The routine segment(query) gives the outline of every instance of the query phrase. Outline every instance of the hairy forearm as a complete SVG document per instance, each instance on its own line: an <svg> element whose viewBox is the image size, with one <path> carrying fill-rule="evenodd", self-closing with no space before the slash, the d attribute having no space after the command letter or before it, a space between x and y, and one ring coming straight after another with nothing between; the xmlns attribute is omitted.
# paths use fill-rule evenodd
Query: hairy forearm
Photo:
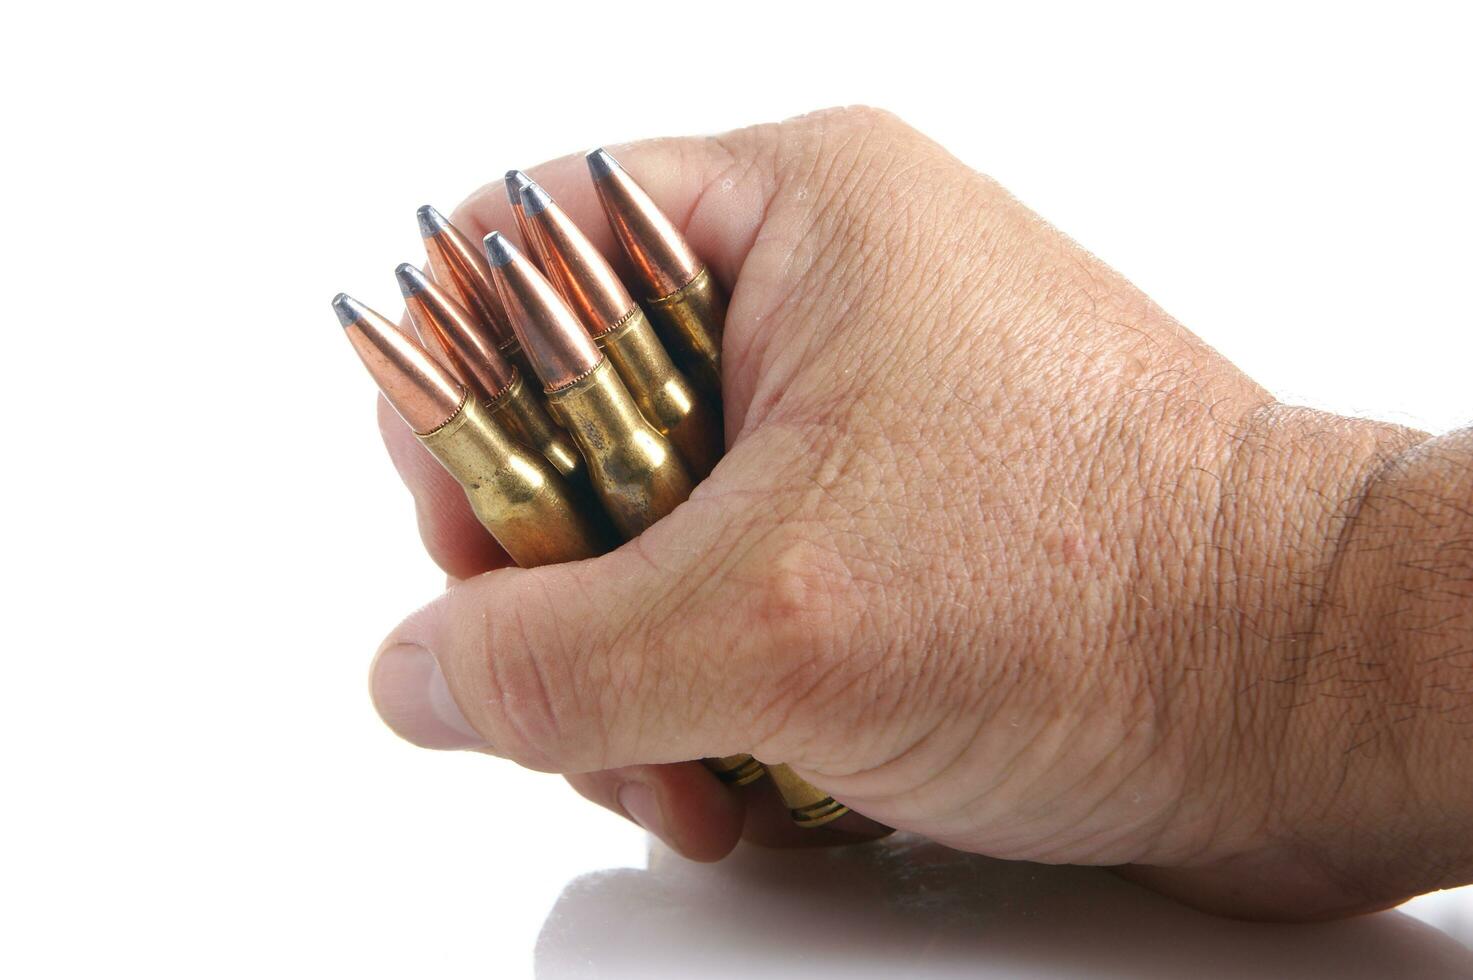
<svg viewBox="0 0 1473 980"><path fill-rule="evenodd" d="M1318 674L1323 695L1341 699L1339 711L1326 713L1326 753L1339 752L1351 783L1361 786L1364 826L1347 828L1386 857L1383 866L1370 871L1388 884L1411 892L1473 880L1473 429L1419 442L1380 461L1348 521L1337 550L1317 628L1320 638Z"/></svg>
<svg viewBox="0 0 1473 980"><path fill-rule="evenodd" d="M1229 716L1248 739L1239 743L1267 803L1251 820L1265 836L1312 867L1333 891L1350 897L1347 907L1386 905L1412 893L1473 881L1473 429L1435 438L1402 428L1275 405L1256 416L1234 457L1224 514L1235 544L1225 551L1233 564L1215 577L1225 619L1234 620L1240 670Z"/></svg>
<svg viewBox="0 0 1473 980"><path fill-rule="evenodd" d="M1169 647L1201 657L1184 722L1199 754L1190 768L1191 798L1208 800L1209 845L1181 861L1224 871L1207 891L1194 878L1193 901L1234 914L1339 915L1391 905L1421 891L1473 881L1473 431L1433 439L1415 430L1267 403L1235 429L1221 467L1201 588L1184 590L1194 625Z"/></svg>

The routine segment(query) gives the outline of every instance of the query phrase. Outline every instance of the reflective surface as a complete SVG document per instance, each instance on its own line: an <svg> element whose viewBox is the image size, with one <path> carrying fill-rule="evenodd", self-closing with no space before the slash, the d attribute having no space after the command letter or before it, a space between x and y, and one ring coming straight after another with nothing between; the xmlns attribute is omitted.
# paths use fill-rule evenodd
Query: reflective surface
<svg viewBox="0 0 1473 980"><path fill-rule="evenodd" d="M540 980L571 978L757 977L852 978L945 977L1319 978L1441 978L1473 975L1473 950L1456 938L1398 910L1327 924L1293 926L1245 923L1201 915L1099 870L1010 863L966 855L914 838L901 836L875 844L823 852L777 852L746 848L717 866L691 863L655 844L646 869L614 869L585 874L566 885L537 940L534 975ZM1446 894L1466 911L1470 896Z"/></svg>

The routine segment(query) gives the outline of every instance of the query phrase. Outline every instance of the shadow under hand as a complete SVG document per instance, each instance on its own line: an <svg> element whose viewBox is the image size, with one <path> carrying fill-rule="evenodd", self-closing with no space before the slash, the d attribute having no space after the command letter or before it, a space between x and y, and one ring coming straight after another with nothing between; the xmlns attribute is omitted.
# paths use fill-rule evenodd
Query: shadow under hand
<svg viewBox="0 0 1473 980"><path fill-rule="evenodd" d="M814 851L768 851L744 845L729 859L713 865L691 863L654 843L648 870L618 869L583 875L568 884L543 927L535 952L539 980L574 978L755 977L856 978L909 976L1211 978L1440 978L1473 975L1473 952L1441 932L1396 911L1331 923L1303 925L1253 924L1200 914L1099 870L1005 862L957 852L917 838L901 835L863 846Z"/></svg>

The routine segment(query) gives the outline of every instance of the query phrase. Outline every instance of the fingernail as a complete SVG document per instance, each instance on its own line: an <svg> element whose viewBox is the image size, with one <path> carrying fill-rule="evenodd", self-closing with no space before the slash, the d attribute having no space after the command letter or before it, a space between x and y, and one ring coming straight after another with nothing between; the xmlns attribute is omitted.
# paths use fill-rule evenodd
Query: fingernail
<svg viewBox="0 0 1473 980"><path fill-rule="evenodd" d="M628 817L652 834L664 839L664 818L655 793L650 787L640 783L629 782L620 787L617 794L618 803Z"/></svg>
<svg viewBox="0 0 1473 980"><path fill-rule="evenodd" d="M375 659L371 672L370 686L373 702L383 721L399 736L421 747L448 750L486 747L486 742L466 721L453 700L444 676L432 654L424 648L407 644L397 644L381 651Z"/></svg>

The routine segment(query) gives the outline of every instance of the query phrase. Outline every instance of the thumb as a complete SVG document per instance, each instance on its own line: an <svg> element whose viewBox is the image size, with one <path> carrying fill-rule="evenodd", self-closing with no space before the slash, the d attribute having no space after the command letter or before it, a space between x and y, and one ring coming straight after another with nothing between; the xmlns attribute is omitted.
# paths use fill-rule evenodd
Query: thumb
<svg viewBox="0 0 1473 980"><path fill-rule="evenodd" d="M494 570L459 584L403 622L382 645L370 676L374 702L384 721L402 737L425 748L482 750L540 770L577 772L756 751L770 754L813 739L792 704L791 692L813 689L800 674L823 675L835 649L828 554L774 532L752 534L751 522L731 515L729 497L703 490L635 541L602 558L541 568Z"/></svg>

